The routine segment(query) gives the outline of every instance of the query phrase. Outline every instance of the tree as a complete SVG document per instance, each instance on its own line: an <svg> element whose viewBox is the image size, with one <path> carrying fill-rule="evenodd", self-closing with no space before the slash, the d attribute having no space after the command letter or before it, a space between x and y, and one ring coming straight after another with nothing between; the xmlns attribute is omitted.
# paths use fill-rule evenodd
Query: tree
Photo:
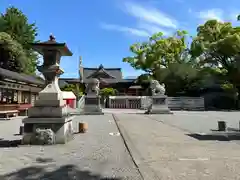
<svg viewBox="0 0 240 180"><path fill-rule="evenodd" d="M144 70L147 74L147 75L160 81L165 83L166 87L167 94L170 95L175 96L177 92L184 92L196 86L196 82L198 74L196 59L192 58L189 55L188 45L187 41L188 35L186 31L178 31L172 36L168 37L164 37L161 32L155 34L150 38L148 42L139 43L133 44L130 48L131 52L134 53L134 56L124 58L123 61L129 63L133 68L138 69Z"/></svg>
<svg viewBox="0 0 240 180"><path fill-rule="evenodd" d="M81 96L83 95L83 89L81 89L81 87L77 84L68 84L62 88L60 89L63 91L70 91L74 93L77 98L77 99Z"/></svg>
<svg viewBox="0 0 240 180"><path fill-rule="evenodd" d="M157 33L150 37L149 41L147 42L140 43L136 43L131 46L130 47L130 51L135 55L129 57L123 58L123 62L125 62L129 63L132 67L136 69L140 69L150 74L155 75L156 71L162 68L167 68L169 64L178 62L179 63L181 62L182 58L186 53L187 43L186 39L187 37L187 32L185 31L178 31L172 36L168 37L164 37L162 32Z"/></svg>
<svg viewBox="0 0 240 180"><path fill-rule="evenodd" d="M240 50L240 27L233 27L231 23L227 22L219 22L216 20L208 20L205 24L201 25L197 28L197 36L193 40L191 47L191 55L194 57L200 57L202 65L206 65L211 67L220 69L225 72L225 80L233 84L238 90L239 93L240 91Z"/></svg>
<svg viewBox="0 0 240 180"><path fill-rule="evenodd" d="M26 67L28 66L26 60L26 55L24 50L21 45L16 41L12 39L10 35L4 32L0 32L0 67L12 71L18 72L22 72L26 71Z"/></svg>
<svg viewBox="0 0 240 180"><path fill-rule="evenodd" d="M100 90L100 95L105 96L103 97L114 96L116 93L116 89L110 88L104 88Z"/></svg>
<svg viewBox="0 0 240 180"><path fill-rule="evenodd" d="M22 49L23 48L26 55L26 59L28 66L22 71L25 73L32 74L30 73L35 73L38 56L31 48L30 43L36 42L37 30L35 23L28 23L28 18L23 13L23 12L16 8L12 6L8 8L7 7L5 14L1 14L0 19L0 32L5 32L11 36L13 40L17 41L18 43L22 45Z"/></svg>

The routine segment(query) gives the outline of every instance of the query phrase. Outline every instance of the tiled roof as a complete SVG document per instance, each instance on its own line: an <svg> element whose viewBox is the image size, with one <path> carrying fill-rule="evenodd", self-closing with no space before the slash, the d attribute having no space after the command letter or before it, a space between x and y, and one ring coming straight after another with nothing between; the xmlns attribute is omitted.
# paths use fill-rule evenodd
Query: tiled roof
<svg viewBox="0 0 240 180"><path fill-rule="evenodd" d="M76 83L80 83L80 79L78 78L59 78L59 79L58 83L60 88L62 88L67 85L69 84Z"/></svg>
<svg viewBox="0 0 240 180"><path fill-rule="evenodd" d="M89 77L95 73L101 70L102 71L103 71L108 74L112 78L106 79L105 80L110 82L111 80L112 82L114 77L114 81L120 81L122 79L122 75L121 68L105 68L101 65L97 68L83 68L83 81L85 82L87 79Z"/></svg>
<svg viewBox="0 0 240 180"><path fill-rule="evenodd" d="M33 84L39 85L43 85L45 84L44 80L39 77L31 75L24 74L11 71L10 71L6 69L0 68L0 76L6 78L12 79L13 80L20 81Z"/></svg>

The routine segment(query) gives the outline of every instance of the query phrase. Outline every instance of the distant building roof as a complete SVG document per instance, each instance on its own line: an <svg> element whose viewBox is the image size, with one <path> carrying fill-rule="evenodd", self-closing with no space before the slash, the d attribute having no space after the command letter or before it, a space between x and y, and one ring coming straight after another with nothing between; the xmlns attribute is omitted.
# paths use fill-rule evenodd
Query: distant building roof
<svg viewBox="0 0 240 180"><path fill-rule="evenodd" d="M45 82L42 78L37 76L24 74L11 71L10 71L6 69L0 68L0 76L6 78L8 78L13 80L20 81L27 83L29 83L39 85L44 85L45 83Z"/></svg>
<svg viewBox="0 0 240 180"><path fill-rule="evenodd" d="M94 78L98 78L102 83L110 84L121 83L131 83L135 81L137 77L133 77L123 78L121 68L106 68L101 64L99 67L95 68L81 67L81 72L80 70L81 77L79 78L60 78L59 81L59 85L60 87L64 87L66 84L77 83L84 82L82 83L87 83L91 81L93 77Z"/></svg>
<svg viewBox="0 0 240 180"><path fill-rule="evenodd" d="M88 68L84 67L83 70L83 81L86 81L88 79L93 78L98 75L101 74L106 75L102 78L107 79L115 79L114 83L116 81L118 81L122 79L122 75L121 68L104 68L102 64L97 68Z"/></svg>
<svg viewBox="0 0 240 180"><path fill-rule="evenodd" d="M80 79L78 78L59 78L59 79L58 83L60 88L62 88L69 84L71 84L80 83Z"/></svg>

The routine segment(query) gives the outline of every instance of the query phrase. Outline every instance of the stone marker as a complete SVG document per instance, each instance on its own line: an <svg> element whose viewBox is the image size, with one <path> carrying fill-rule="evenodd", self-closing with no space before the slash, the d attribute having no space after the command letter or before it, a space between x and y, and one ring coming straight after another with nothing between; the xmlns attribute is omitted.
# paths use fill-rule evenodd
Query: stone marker
<svg viewBox="0 0 240 180"><path fill-rule="evenodd" d="M45 79L46 87L39 93L39 97L36 101L34 106L28 110L28 118L23 119L24 129L22 143L25 144L63 144L72 139L73 135L73 128L72 121L73 117L68 113L68 109L64 102L62 94L58 84L58 79L61 74L63 74L63 71L60 67L60 60L61 56L72 56L71 51L67 47L65 43L57 43L51 34L49 41L40 43L36 43L32 44L33 49L43 55L43 65L38 67L38 70L44 75Z"/></svg>
<svg viewBox="0 0 240 180"><path fill-rule="evenodd" d="M100 101L99 88L99 80L94 78L87 83L86 90L85 102L84 109L84 114L93 115L103 115L104 113L103 114Z"/></svg>
<svg viewBox="0 0 240 180"><path fill-rule="evenodd" d="M224 121L218 121L218 131L226 131L226 122Z"/></svg>
<svg viewBox="0 0 240 180"><path fill-rule="evenodd" d="M161 86L157 80L151 80L150 87L152 92L151 103L148 109L145 113L148 114L173 114L168 107L168 100L166 95L165 94L165 86L163 83Z"/></svg>

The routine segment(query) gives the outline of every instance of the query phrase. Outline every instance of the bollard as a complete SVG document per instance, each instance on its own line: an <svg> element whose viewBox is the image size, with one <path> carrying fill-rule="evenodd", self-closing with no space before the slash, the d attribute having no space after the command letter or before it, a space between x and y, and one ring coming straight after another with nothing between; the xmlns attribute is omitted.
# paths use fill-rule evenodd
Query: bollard
<svg viewBox="0 0 240 180"><path fill-rule="evenodd" d="M79 133L85 133L86 132L88 128L88 124L86 123L79 123Z"/></svg>
<svg viewBox="0 0 240 180"><path fill-rule="evenodd" d="M218 121L218 131L226 131L226 122L224 121Z"/></svg>
<svg viewBox="0 0 240 180"><path fill-rule="evenodd" d="M23 135L23 132L24 126L20 126L19 131L19 135Z"/></svg>

